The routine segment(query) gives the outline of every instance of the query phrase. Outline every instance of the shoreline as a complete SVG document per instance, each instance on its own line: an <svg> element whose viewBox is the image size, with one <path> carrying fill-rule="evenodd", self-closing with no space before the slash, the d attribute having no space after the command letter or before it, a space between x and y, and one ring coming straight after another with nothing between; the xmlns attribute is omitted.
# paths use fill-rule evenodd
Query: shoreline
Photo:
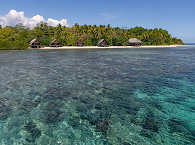
<svg viewBox="0 0 195 145"><path fill-rule="evenodd" d="M71 46L55 47L47 47L39 48L37 49L40 50L67 50L78 49L82 49L80 50L85 49L83 50L90 49L120 49L135 48L174 48L180 46L185 46L183 45L160 45L156 46L112 46L106 47L90 46L85 46L81 47L77 46ZM32 49L34 50L38 48L36 48L29 48L32 50Z"/></svg>

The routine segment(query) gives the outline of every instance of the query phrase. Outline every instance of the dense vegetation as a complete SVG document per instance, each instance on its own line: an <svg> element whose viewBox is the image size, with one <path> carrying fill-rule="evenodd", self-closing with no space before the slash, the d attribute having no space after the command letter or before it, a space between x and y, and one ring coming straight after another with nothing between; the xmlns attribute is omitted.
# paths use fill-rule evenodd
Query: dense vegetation
<svg viewBox="0 0 195 145"><path fill-rule="evenodd" d="M31 30L21 25L17 25L14 27L8 27L2 28L0 25L0 49L24 49L28 48L28 44L32 39L36 38L40 41L43 46L48 46L50 42L54 39L58 40L65 46L74 46L78 40L83 41L86 46L95 46L100 39L105 39L111 45L121 46L122 45L128 45L128 38L136 38L140 39L143 43L143 45L164 45L179 44L183 44L182 40L172 37L166 30L160 29L146 29L141 27L137 27L129 29L124 29L117 27L114 28L109 25L106 26L102 25L98 26L94 25L81 25L76 24L71 27L64 27L60 25L56 27L49 26L45 23L41 23Z"/></svg>

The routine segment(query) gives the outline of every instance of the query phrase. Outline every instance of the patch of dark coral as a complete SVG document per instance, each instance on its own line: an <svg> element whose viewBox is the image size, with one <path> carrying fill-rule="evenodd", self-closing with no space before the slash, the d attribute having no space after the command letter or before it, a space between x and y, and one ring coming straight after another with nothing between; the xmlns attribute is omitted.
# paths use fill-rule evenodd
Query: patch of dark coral
<svg viewBox="0 0 195 145"><path fill-rule="evenodd" d="M194 142L195 142L195 130L190 130L190 135L189 133L188 138Z"/></svg>
<svg viewBox="0 0 195 145"><path fill-rule="evenodd" d="M95 109L100 110L101 110L105 107L104 106L102 103L99 103L95 104Z"/></svg>
<svg viewBox="0 0 195 145"><path fill-rule="evenodd" d="M127 142L123 142L122 145L131 145L131 144Z"/></svg>
<svg viewBox="0 0 195 145"><path fill-rule="evenodd" d="M42 116L44 122L48 124L61 122L62 121L64 120L64 112L60 110L63 104L62 102L59 102L59 100L55 100L57 101L52 101L45 103L42 107L41 105L41 110L43 115Z"/></svg>
<svg viewBox="0 0 195 145"><path fill-rule="evenodd" d="M78 117L70 117L69 121L68 119L68 124L72 126L74 128L79 128L81 124L80 123L80 118Z"/></svg>
<svg viewBox="0 0 195 145"><path fill-rule="evenodd" d="M148 130L144 129L142 129L140 133L140 135L144 137L151 138L154 136L154 133Z"/></svg>
<svg viewBox="0 0 195 145"><path fill-rule="evenodd" d="M170 131L170 133L177 132L182 132L186 131L186 126L184 121L180 119L172 118L168 120L168 124Z"/></svg>
<svg viewBox="0 0 195 145"><path fill-rule="evenodd" d="M28 98L24 100L19 109L23 111L22 112L26 114L32 111L34 109L32 108L36 108L40 103L40 100L38 99L34 99L34 100L30 98Z"/></svg>
<svg viewBox="0 0 195 145"><path fill-rule="evenodd" d="M143 92L149 95L149 96L153 96L155 94L159 92L160 87L159 87L154 83L151 81L145 81L144 83L143 81L142 92Z"/></svg>
<svg viewBox="0 0 195 145"><path fill-rule="evenodd" d="M195 107L194 106L189 108L192 109L190 110L195 111Z"/></svg>
<svg viewBox="0 0 195 145"><path fill-rule="evenodd" d="M96 130L101 132L105 134L107 134L108 131L110 126L111 122L108 118L106 118L102 121L97 123L96 126Z"/></svg>
<svg viewBox="0 0 195 145"><path fill-rule="evenodd" d="M114 101L115 110L118 115L120 109L120 111L125 111L127 113L132 116L135 116L139 110L142 106L142 104L136 99L132 97L132 98L121 100L122 99Z"/></svg>
<svg viewBox="0 0 195 145"><path fill-rule="evenodd" d="M109 118L111 117L111 112L109 112L109 110L105 107L107 106L102 106L102 104L100 108L104 108L103 110L99 109L92 113L88 107L83 104L79 104L76 109L80 116L80 119L85 120L86 120L92 125L96 126L96 130L99 132L101 132L105 134L106 134L109 128L111 122ZM74 121L71 119L69 123L70 125L71 123L71 126L75 127L79 127L79 122L78 122L79 120L77 119Z"/></svg>
<svg viewBox="0 0 195 145"><path fill-rule="evenodd" d="M36 124L31 121L27 123L27 125L26 123L24 127L26 131L30 134L30 138L26 138L26 141L31 142L35 142L35 140L41 136L41 130L38 129L36 125Z"/></svg>
<svg viewBox="0 0 195 145"><path fill-rule="evenodd" d="M85 105L83 106L87 106L85 107L89 110L93 109L95 102L92 98L84 97L80 97L79 101L80 99L79 105L81 106ZM77 108L79 107L78 105Z"/></svg>
<svg viewBox="0 0 195 145"><path fill-rule="evenodd" d="M168 124L170 132L171 133L177 132L182 133L184 134L186 138L188 138L193 141L195 141L195 130L191 129L186 122L180 119L176 118L172 118L168 120Z"/></svg>
<svg viewBox="0 0 195 145"><path fill-rule="evenodd" d="M8 118L10 113L11 113L11 109L12 110L8 105L7 103L6 105L6 100L2 98L0 98L0 120L4 120Z"/></svg>
<svg viewBox="0 0 195 145"><path fill-rule="evenodd" d="M159 110L162 110L162 104L161 106L160 101L154 98L149 99L151 100L144 100L145 104L150 106L153 107L154 107Z"/></svg>
<svg viewBox="0 0 195 145"><path fill-rule="evenodd" d="M158 118L154 115L152 111L149 111L146 116L145 119L146 120L142 123L139 122L139 123L142 127L143 128L140 133L140 135L148 138L152 138L156 132L157 133L158 133L160 126L161 123L159 119L158 121Z"/></svg>
<svg viewBox="0 0 195 145"><path fill-rule="evenodd" d="M88 104L94 104L95 101L91 98L87 97L81 97L79 98L81 103Z"/></svg>
<svg viewBox="0 0 195 145"><path fill-rule="evenodd" d="M143 127L143 129L149 130L153 132L158 132L158 131L160 127L160 122L161 121L157 120L157 116L156 118L153 113L150 111L149 111L146 116L145 121L142 127Z"/></svg>
<svg viewBox="0 0 195 145"><path fill-rule="evenodd" d="M89 110L87 106L83 104L78 104L76 107L76 111L80 113L87 113Z"/></svg>
<svg viewBox="0 0 195 145"><path fill-rule="evenodd" d="M63 121L64 117L62 116L63 112L59 110L55 109L55 110L50 111L46 113L45 118L46 123L49 123L47 124L51 123L55 123Z"/></svg>

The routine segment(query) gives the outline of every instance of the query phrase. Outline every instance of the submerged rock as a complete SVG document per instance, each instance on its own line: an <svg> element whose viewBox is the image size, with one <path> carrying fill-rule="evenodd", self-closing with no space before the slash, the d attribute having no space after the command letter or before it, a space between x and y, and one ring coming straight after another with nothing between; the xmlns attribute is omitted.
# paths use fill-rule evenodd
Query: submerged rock
<svg viewBox="0 0 195 145"><path fill-rule="evenodd" d="M170 133L179 132L181 133L182 131L185 135L189 135L187 136L191 135L191 131L189 127L188 128L188 124L186 124L186 122L180 119L174 118L172 118L168 120L168 124L169 128L170 132L169 130Z"/></svg>
<svg viewBox="0 0 195 145"><path fill-rule="evenodd" d="M152 98L148 100L148 98L145 100L143 101L147 103L145 104L155 108L159 110L162 110L162 104L161 106L160 101L154 98Z"/></svg>
<svg viewBox="0 0 195 145"><path fill-rule="evenodd" d="M19 109L21 110L26 114L32 111L33 109L34 108L38 106L40 102L40 100L35 100L37 99L33 100L31 99L28 99L24 100L24 101L21 105Z"/></svg>
<svg viewBox="0 0 195 145"><path fill-rule="evenodd" d="M26 141L31 142L35 142L35 140L41 136L41 130L40 130L35 126L37 125L32 122L28 122L24 127L27 132L30 133L30 138L26 138Z"/></svg>
<svg viewBox="0 0 195 145"><path fill-rule="evenodd" d="M11 113L11 109L8 105L7 103L6 105L6 100L2 98L0 98L0 120L4 120L8 118L10 113Z"/></svg>
<svg viewBox="0 0 195 145"><path fill-rule="evenodd" d="M157 117L155 116L154 116L153 112L149 111L146 116L145 119L144 123L142 124L141 124L143 129L142 130L140 133L140 135L145 137L152 138L154 134L154 133L158 133L160 127L160 123Z"/></svg>
<svg viewBox="0 0 195 145"><path fill-rule="evenodd" d="M154 133L148 130L143 129L142 131L141 129L140 135L148 138L152 138L154 135Z"/></svg>
<svg viewBox="0 0 195 145"><path fill-rule="evenodd" d="M100 110L102 110L104 107L102 104L98 103L95 105L95 109Z"/></svg>
<svg viewBox="0 0 195 145"><path fill-rule="evenodd" d="M159 126L159 125L154 119L150 118L151 119L146 119L146 120L143 126L144 129L151 130L153 132L158 132Z"/></svg>
<svg viewBox="0 0 195 145"><path fill-rule="evenodd" d="M185 122L179 119L173 118L172 118L168 120L168 124L170 131L170 133L177 132L182 132L186 130L184 126L185 126Z"/></svg>
<svg viewBox="0 0 195 145"><path fill-rule="evenodd" d="M122 145L132 145L130 143L124 142L123 141Z"/></svg>
<svg viewBox="0 0 195 145"><path fill-rule="evenodd" d="M57 100L55 101L51 101L44 104L40 107L42 114L41 119L42 117L43 122L50 124L51 123L56 123L62 121L64 118L64 112L61 110L60 110L63 104L61 101Z"/></svg>
<svg viewBox="0 0 195 145"><path fill-rule="evenodd" d="M57 123L58 122L63 121L64 117L63 116L63 112L60 112L62 111L55 109L57 110L50 111L46 113L45 118L45 122L48 123Z"/></svg>
<svg viewBox="0 0 195 145"><path fill-rule="evenodd" d="M97 132L98 131L100 131L104 133L105 134L107 134L107 132L111 123L111 121L110 120L106 118L106 120L105 118L102 122L98 122L96 125Z"/></svg>
<svg viewBox="0 0 195 145"><path fill-rule="evenodd" d="M186 122L180 119L174 118L172 118L168 120L169 132L172 133L176 132L181 133L183 133L185 137L193 141L195 141L195 130L191 129Z"/></svg>
<svg viewBox="0 0 195 145"><path fill-rule="evenodd" d="M80 127L81 123L80 122L80 118L78 117L70 117L69 121L68 119L68 124L72 126L73 128L77 128Z"/></svg>
<svg viewBox="0 0 195 145"><path fill-rule="evenodd" d="M116 105L118 108L118 110L124 110L129 114L135 116L139 110L141 106L142 105L138 102L136 101L138 100L131 99L129 100L125 100L117 102L116 101L117 104Z"/></svg>

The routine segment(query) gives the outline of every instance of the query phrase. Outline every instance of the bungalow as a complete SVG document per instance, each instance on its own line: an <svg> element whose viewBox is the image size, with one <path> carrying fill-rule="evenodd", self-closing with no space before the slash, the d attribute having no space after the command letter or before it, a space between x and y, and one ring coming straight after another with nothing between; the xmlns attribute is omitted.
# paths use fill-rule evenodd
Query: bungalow
<svg viewBox="0 0 195 145"><path fill-rule="evenodd" d="M132 46L141 46L142 45L142 41L141 41L136 38L131 38L133 39L129 39L129 45Z"/></svg>
<svg viewBox="0 0 195 145"><path fill-rule="evenodd" d="M62 47L62 46L59 41L55 39L56 40L54 40L50 43L50 47Z"/></svg>
<svg viewBox="0 0 195 145"><path fill-rule="evenodd" d="M76 46L80 46L81 47L85 45L83 41L81 40L77 40L76 42Z"/></svg>
<svg viewBox="0 0 195 145"><path fill-rule="evenodd" d="M40 43L37 39L33 39L29 44L30 47L33 48L41 48L41 44Z"/></svg>
<svg viewBox="0 0 195 145"><path fill-rule="evenodd" d="M105 39L101 39L97 44L98 47L104 47L108 46L108 44L106 40Z"/></svg>

